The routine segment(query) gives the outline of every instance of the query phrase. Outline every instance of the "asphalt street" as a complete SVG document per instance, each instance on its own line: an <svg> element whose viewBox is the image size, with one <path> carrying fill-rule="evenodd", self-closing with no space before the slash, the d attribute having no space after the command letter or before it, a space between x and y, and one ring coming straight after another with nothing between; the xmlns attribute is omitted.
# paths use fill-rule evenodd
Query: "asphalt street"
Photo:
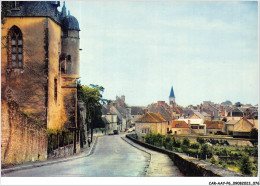
<svg viewBox="0 0 260 186"><path fill-rule="evenodd" d="M35 168L10 172L1 176L16 177L127 177L144 176L145 168L147 167L150 155L130 145L121 139L121 135L112 135L110 136L105 136L99 137L96 146L94 147L94 151L92 155L78 159L73 160Z"/></svg>

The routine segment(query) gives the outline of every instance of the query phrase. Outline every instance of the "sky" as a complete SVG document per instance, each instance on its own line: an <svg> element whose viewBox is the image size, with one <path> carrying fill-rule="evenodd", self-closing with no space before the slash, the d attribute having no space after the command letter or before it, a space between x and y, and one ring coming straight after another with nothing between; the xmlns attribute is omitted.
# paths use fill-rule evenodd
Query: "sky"
<svg viewBox="0 0 260 186"><path fill-rule="evenodd" d="M208 100L219 103L229 100L234 104L239 101L244 104L258 104L259 65L258 60L258 1L248 2L206 2L186 1L182 2L170 1L66 1L66 6L71 15L75 16L79 22L80 30L80 76L81 83L85 85L96 84L105 87L103 98L114 100L118 96L125 95L127 104L131 106L143 106L160 101L169 102L170 87L173 86L177 104L183 106L196 105ZM61 0L61 8L63 3Z"/></svg>

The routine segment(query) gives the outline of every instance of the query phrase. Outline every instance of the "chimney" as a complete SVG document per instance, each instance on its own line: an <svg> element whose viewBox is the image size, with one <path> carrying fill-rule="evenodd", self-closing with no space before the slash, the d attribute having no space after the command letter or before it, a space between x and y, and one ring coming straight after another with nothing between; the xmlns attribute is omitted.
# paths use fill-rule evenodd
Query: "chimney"
<svg viewBox="0 0 260 186"><path fill-rule="evenodd" d="M107 106L107 113L110 114L111 104L112 103L108 103Z"/></svg>

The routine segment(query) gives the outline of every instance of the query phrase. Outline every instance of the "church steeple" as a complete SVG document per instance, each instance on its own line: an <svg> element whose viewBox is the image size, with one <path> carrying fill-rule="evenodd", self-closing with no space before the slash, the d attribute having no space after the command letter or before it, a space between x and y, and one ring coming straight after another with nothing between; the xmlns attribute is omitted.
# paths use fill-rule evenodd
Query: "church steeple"
<svg viewBox="0 0 260 186"><path fill-rule="evenodd" d="M62 9L61 13L62 17L66 17L67 16L66 5L65 7L65 2L64 0Z"/></svg>
<svg viewBox="0 0 260 186"><path fill-rule="evenodd" d="M169 99L169 104L171 105L175 104L175 97L173 89L173 85L171 88Z"/></svg>

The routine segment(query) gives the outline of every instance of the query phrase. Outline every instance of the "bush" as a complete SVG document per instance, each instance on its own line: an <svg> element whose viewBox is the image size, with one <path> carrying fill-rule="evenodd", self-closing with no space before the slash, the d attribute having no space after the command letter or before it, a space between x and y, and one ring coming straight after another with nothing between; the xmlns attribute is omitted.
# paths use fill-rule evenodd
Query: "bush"
<svg viewBox="0 0 260 186"><path fill-rule="evenodd" d="M207 144L203 144L201 147L200 154L200 158L202 159L206 159L206 157L209 158L211 158L213 155L212 151Z"/></svg>
<svg viewBox="0 0 260 186"><path fill-rule="evenodd" d="M155 134L154 144L155 146L162 147L163 143L163 135L159 134L157 134L156 136Z"/></svg>
<svg viewBox="0 0 260 186"><path fill-rule="evenodd" d="M258 140L258 130L256 128L252 128L250 132L249 137L250 139L254 139Z"/></svg>
<svg viewBox="0 0 260 186"><path fill-rule="evenodd" d="M216 155L221 156L229 156L230 153L229 152L226 148L222 148L224 149L220 149L220 150L216 152Z"/></svg>
<svg viewBox="0 0 260 186"><path fill-rule="evenodd" d="M201 145L205 143L205 140L202 138L198 137L197 140L197 142L201 144Z"/></svg>
<svg viewBox="0 0 260 186"><path fill-rule="evenodd" d="M239 163L239 168L242 173L242 174L251 175L252 173L252 164L249 160L249 156L248 156L244 154L243 155Z"/></svg>
<svg viewBox="0 0 260 186"><path fill-rule="evenodd" d="M165 149L172 150L173 148L173 139L169 136L167 136L164 138L163 145L165 148Z"/></svg>
<svg viewBox="0 0 260 186"><path fill-rule="evenodd" d="M190 146L190 148L195 149L199 149L200 146L199 143L192 143Z"/></svg>
<svg viewBox="0 0 260 186"><path fill-rule="evenodd" d="M212 164L216 164L217 161L216 160L213 155L211 159L210 160L210 161Z"/></svg>
<svg viewBox="0 0 260 186"><path fill-rule="evenodd" d="M252 151L252 156L257 157L258 157L258 147L256 146L255 145Z"/></svg>
<svg viewBox="0 0 260 186"><path fill-rule="evenodd" d="M190 146L190 140L186 137L185 137L182 142L182 145L184 145L188 147Z"/></svg>
<svg viewBox="0 0 260 186"><path fill-rule="evenodd" d="M181 143L179 139L175 140L174 138L173 146L179 148L181 145Z"/></svg>
<svg viewBox="0 0 260 186"><path fill-rule="evenodd" d="M163 145L164 138L163 135L159 134L155 134L149 133L145 135L145 141L146 143L160 147L164 146Z"/></svg>

